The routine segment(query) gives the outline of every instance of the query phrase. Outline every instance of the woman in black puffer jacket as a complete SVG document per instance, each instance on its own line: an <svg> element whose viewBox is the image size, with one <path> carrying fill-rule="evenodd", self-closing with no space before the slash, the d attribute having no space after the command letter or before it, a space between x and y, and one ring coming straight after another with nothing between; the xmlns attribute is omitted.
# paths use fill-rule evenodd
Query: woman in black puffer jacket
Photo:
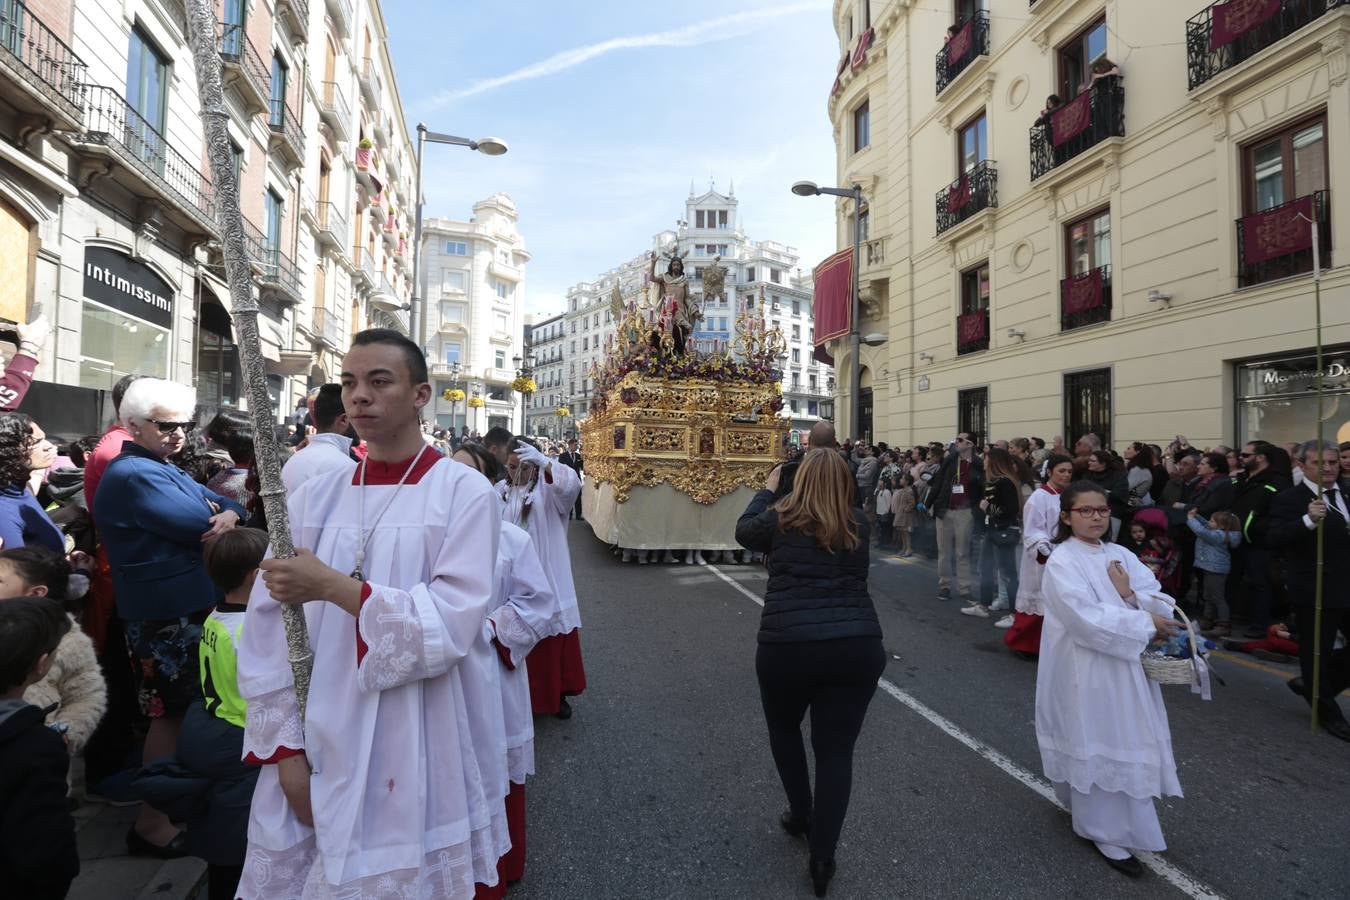
<svg viewBox="0 0 1350 900"><path fill-rule="evenodd" d="M848 466L836 452L821 448L807 451L796 474L792 492L774 503L779 471L774 470L738 522L736 536L742 547L765 554L769 576L759 634L756 668L773 757L790 804L781 824L790 835L809 835L809 871L817 897L824 897L835 868L834 854L851 792L853 749L885 663L881 629L868 591L869 529L861 509L851 505L854 494ZM800 728L808 707L811 714L811 739L817 763L814 802Z"/></svg>

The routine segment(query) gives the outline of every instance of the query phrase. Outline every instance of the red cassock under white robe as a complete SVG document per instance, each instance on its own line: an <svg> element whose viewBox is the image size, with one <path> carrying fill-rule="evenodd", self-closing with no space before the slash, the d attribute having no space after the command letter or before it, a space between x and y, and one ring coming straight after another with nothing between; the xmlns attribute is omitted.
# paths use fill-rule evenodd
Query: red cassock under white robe
<svg viewBox="0 0 1350 900"><path fill-rule="evenodd" d="M425 450L394 503L384 507L411 462L368 463L365 488L357 487L358 472L330 472L308 481L288 500L294 541L340 572L353 568L362 525L357 495L364 490L367 543L361 610L356 619L334 604L317 600L304 606L315 663L303 729L296 705L279 606L259 578L249 602L239 656L239 687L248 702L245 757L264 764L253 796L241 898L469 898L478 884L497 884L497 862L510 848L504 802L507 786L505 734L498 663L486 614L493 595L493 567L499 543L499 501L481 475ZM311 766L312 830L297 820L281 790L274 761L304 751Z"/></svg>
<svg viewBox="0 0 1350 900"><path fill-rule="evenodd" d="M540 472L533 486L512 486L506 481L498 486L505 501L503 519L527 531L557 601L560 615L556 634L539 641L529 656L529 678L533 712L539 714L559 712L561 697L581 694L586 686L579 636L581 622L573 578L567 534L568 516L581 489L580 479L570 467L554 462L547 474Z"/></svg>

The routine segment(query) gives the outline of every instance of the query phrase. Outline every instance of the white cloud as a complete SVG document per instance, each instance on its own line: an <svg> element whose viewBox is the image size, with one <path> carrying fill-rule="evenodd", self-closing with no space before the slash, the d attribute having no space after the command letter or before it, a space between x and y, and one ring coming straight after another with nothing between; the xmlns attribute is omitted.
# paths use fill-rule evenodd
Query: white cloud
<svg viewBox="0 0 1350 900"><path fill-rule="evenodd" d="M734 38L765 22L804 12L818 12L830 4L816 0L768 7L714 18L683 27L660 32L620 37L564 51L503 75L477 80L465 88L435 96L426 103L429 108L441 107L461 99L491 91L510 84L558 74L615 51L653 47L689 47Z"/></svg>

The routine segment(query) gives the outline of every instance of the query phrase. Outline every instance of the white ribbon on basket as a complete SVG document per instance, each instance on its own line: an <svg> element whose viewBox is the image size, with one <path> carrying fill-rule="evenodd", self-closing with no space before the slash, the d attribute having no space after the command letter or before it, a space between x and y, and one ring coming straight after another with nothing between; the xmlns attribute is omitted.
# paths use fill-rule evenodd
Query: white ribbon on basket
<svg viewBox="0 0 1350 900"><path fill-rule="evenodd" d="M1211 689L1211 673L1209 665L1202 655L1199 640L1192 622L1173 597L1161 592L1152 592L1151 596L1164 602L1181 615L1191 648L1191 662L1194 675L1191 685L1192 694L1198 694L1206 701L1212 700Z"/></svg>

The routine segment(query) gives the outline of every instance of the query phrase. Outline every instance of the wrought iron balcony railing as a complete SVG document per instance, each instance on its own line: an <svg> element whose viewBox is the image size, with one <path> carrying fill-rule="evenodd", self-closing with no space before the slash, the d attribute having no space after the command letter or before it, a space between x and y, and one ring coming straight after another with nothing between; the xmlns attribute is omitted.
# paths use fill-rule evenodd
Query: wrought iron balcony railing
<svg viewBox="0 0 1350 900"><path fill-rule="evenodd" d="M362 94L371 110L378 110L380 101L381 83L375 63L371 58L365 56L358 78Z"/></svg>
<svg viewBox="0 0 1350 900"><path fill-rule="evenodd" d="M989 346L990 328L990 316L989 309L985 308L957 316L957 342L956 346L958 355L962 355L987 350Z"/></svg>
<svg viewBox="0 0 1350 900"><path fill-rule="evenodd" d="M302 43L306 43L308 39L309 21L308 0L276 0L275 6L278 16L283 15L287 17L291 31L297 40Z"/></svg>
<svg viewBox="0 0 1350 900"><path fill-rule="evenodd" d="M998 204L996 163L991 160L984 160L962 175L953 183L936 194L936 234L941 234L985 209L997 208Z"/></svg>
<svg viewBox="0 0 1350 900"><path fill-rule="evenodd" d="M87 84L87 66L68 46L19 0L3 0L0 4L0 72L17 82L20 90L41 100L38 106L49 113L59 114L67 126L78 126L82 118ZM7 99L17 93L12 89L5 89Z"/></svg>
<svg viewBox="0 0 1350 900"><path fill-rule="evenodd" d="M344 345L342 320L333 311L323 307L316 307L313 311L313 333L322 340L336 349L341 349Z"/></svg>
<svg viewBox="0 0 1350 900"><path fill-rule="evenodd" d="M1107 76L1096 81L1089 89L1040 120L1030 131L1031 177L1033 181L1091 148L1111 138L1125 136L1125 106L1123 85L1119 76Z"/></svg>
<svg viewBox="0 0 1350 900"><path fill-rule="evenodd" d="M1061 283L1061 329L1065 331L1110 320L1112 306L1111 265L1104 265L1079 275L1063 279Z"/></svg>
<svg viewBox="0 0 1350 900"><path fill-rule="evenodd" d="M331 81L325 81L321 85L318 107L320 117L330 127L339 141L348 139L351 119L349 106L338 84Z"/></svg>
<svg viewBox="0 0 1350 900"><path fill-rule="evenodd" d="M143 117L114 89L93 85L88 90L85 113L86 131L74 139L76 143L103 148L156 193L208 234L218 233L213 185L198 162L193 162L169 145L163 135Z"/></svg>
<svg viewBox="0 0 1350 900"><path fill-rule="evenodd" d="M304 159L304 138L299 119L284 99L274 98L270 102L269 126L274 139L273 143L288 154L296 167L302 164Z"/></svg>
<svg viewBox="0 0 1350 900"><path fill-rule="evenodd" d="M1293 200L1282 205L1236 220L1239 286L1244 287L1311 272L1313 267L1313 248L1310 219L1316 219L1318 226L1318 245L1320 265L1324 268L1331 266L1332 249L1329 192L1324 190Z"/></svg>
<svg viewBox="0 0 1350 900"><path fill-rule="evenodd" d="M943 47L936 56L936 91L938 95L980 56L988 56L990 52L989 25L989 15L987 11L981 10L950 33Z"/></svg>
<svg viewBox="0 0 1350 900"><path fill-rule="evenodd" d="M238 82L242 76L241 93L258 112L267 110L271 86L270 70L248 37L244 25L221 22L219 26L219 50L227 76L233 76Z"/></svg>
<svg viewBox="0 0 1350 900"><path fill-rule="evenodd" d="M1239 65L1280 40L1291 35L1336 8L1350 6L1350 0L1279 0L1273 4L1249 3L1238 9L1232 2L1214 3L1187 21L1186 32L1188 87L1193 90L1225 71Z"/></svg>
<svg viewBox="0 0 1350 900"><path fill-rule="evenodd" d="M347 234L347 226L346 221L337 205L331 201L318 201L315 205L315 220L317 224L317 235L319 240L335 249L341 248L345 245Z"/></svg>

